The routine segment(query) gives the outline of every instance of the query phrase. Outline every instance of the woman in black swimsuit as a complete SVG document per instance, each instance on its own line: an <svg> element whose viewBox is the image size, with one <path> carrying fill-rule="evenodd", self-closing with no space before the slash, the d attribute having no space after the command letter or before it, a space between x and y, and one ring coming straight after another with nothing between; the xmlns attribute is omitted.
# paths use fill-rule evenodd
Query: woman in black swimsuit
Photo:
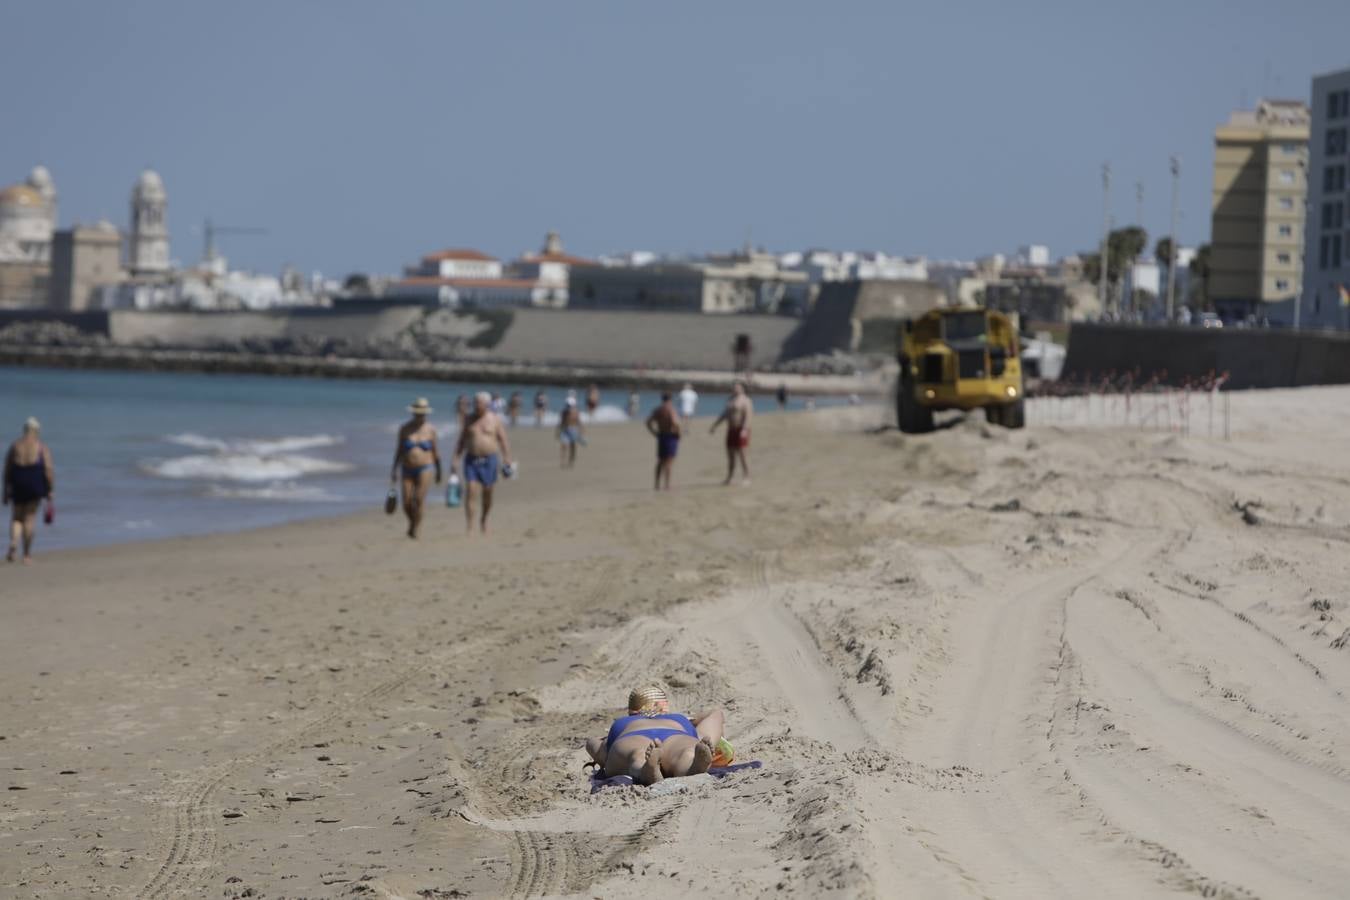
<svg viewBox="0 0 1350 900"><path fill-rule="evenodd" d="M391 483L399 480L401 473L402 505L409 522L408 537L417 539L424 510L426 496L432 483L431 471L434 466L435 483L439 484L442 476L442 466L438 451L436 430L427 422L427 416L432 410L426 398L420 398L408 408L413 418L400 426L391 475Z"/></svg>
<svg viewBox="0 0 1350 900"><path fill-rule="evenodd" d="M3 502L12 506L12 513L7 561L15 561L21 540L23 548L23 563L28 564L31 560L31 551L35 533L37 513L43 500L52 500L54 484L54 470L51 452L39 438L40 424L36 418L30 418L25 422L22 436L11 445L5 459L3 485Z"/></svg>

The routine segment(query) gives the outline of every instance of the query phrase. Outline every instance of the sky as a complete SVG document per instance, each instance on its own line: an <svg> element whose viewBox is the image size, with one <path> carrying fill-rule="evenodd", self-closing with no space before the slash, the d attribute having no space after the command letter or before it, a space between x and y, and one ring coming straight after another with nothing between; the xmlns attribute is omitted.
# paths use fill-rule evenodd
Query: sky
<svg viewBox="0 0 1350 900"><path fill-rule="evenodd" d="M202 221L266 228L267 234L221 236L220 247L235 266L273 273L289 263L304 271L394 273L437 248L472 247L506 258L540 247L546 230L558 229L569 252L590 256L639 248L674 254L730 250L749 242L776 251L823 247L966 259L1040 242L1056 256L1093 248L1102 225L1101 165L1113 164L1111 204L1118 225L1135 223L1137 182L1144 182L1143 225L1154 239L1169 228L1171 153L1182 157L1180 239L1190 245L1208 240L1213 130L1232 110L1263 96L1309 98L1311 76L1350 67L1350 4L1343 0L1142 0L1128 5L1072 0L905 2L728 2L347 2L340 0L101 2L1 0L0 184L19 181L39 162L53 172L62 226L105 218L125 226L131 187L142 168L156 168L167 186L173 258L187 265L201 257Z"/></svg>

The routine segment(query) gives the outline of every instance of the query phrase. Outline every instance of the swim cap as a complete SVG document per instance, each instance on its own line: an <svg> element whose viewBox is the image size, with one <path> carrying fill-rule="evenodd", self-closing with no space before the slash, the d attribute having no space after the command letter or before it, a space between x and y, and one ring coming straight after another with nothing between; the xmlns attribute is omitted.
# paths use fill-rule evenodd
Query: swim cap
<svg viewBox="0 0 1350 900"><path fill-rule="evenodd" d="M628 700L628 709L630 714L663 712L668 709L669 703L666 693L660 686L650 685L631 691Z"/></svg>

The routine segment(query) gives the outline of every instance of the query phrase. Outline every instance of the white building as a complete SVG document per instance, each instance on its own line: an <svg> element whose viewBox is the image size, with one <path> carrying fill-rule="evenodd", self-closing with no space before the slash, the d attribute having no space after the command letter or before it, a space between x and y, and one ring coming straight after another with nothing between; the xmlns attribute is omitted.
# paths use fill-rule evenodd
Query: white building
<svg viewBox="0 0 1350 900"><path fill-rule="evenodd" d="M1019 248L1016 256L1017 264L1021 266L1032 267L1048 267L1051 262L1049 246L1032 244L1023 246Z"/></svg>
<svg viewBox="0 0 1350 900"><path fill-rule="evenodd" d="M410 268L405 278L390 285L384 296L388 299L417 299L446 306L483 308L525 306L566 307L568 303L568 286L571 269L576 266L594 266L596 262L566 254L557 232L549 232L542 250L537 253L527 253L506 267L498 259L474 249L450 249L424 256L418 266Z"/></svg>
<svg viewBox="0 0 1350 900"><path fill-rule="evenodd" d="M1300 326L1345 328L1350 322L1350 311L1342 307L1341 289L1350 291L1350 213L1350 126L1350 68L1315 78L1312 84L1312 105L1308 171L1307 218L1304 224L1303 267Z"/></svg>
<svg viewBox="0 0 1350 900"><path fill-rule="evenodd" d="M835 281L868 280L926 280L928 276L927 261L923 258L907 259L876 252L836 251L815 249L802 252L784 253L777 259L782 270L805 273L809 283L815 285Z"/></svg>
<svg viewBox="0 0 1350 900"><path fill-rule="evenodd" d="M572 267L597 265L595 261L570 255L565 252L557 231L549 231L541 252L524 254L509 266L509 274L515 278L535 281L541 290L541 299L535 304L564 308L568 303L568 284Z"/></svg>
<svg viewBox="0 0 1350 900"><path fill-rule="evenodd" d="M476 250L455 248L444 250L424 256L419 267L409 273L414 276L447 279L498 279L503 277L503 267L501 262L496 258Z"/></svg>
<svg viewBox="0 0 1350 900"><path fill-rule="evenodd" d="M1135 291L1142 290L1159 298L1165 290L1165 268L1151 257L1142 257L1135 260L1124 274L1123 296L1132 297Z"/></svg>

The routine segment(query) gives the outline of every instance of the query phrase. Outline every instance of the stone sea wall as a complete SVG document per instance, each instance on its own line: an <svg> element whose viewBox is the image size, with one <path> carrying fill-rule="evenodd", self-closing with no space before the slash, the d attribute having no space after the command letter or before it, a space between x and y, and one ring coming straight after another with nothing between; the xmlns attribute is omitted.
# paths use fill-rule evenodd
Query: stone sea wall
<svg viewBox="0 0 1350 900"><path fill-rule="evenodd" d="M802 390L825 392L871 391L870 383L847 377L832 385L818 376L854 374L855 360L840 353L790 354L789 341L803 326L802 320L776 316L712 316L678 313L511 310L454 311L410 305L358 304L339 308L229 313L121 311L73 314L0 311L0 364L244 372L352 377L377 377L539 383L584 380L603 384L656 386L678 380L708 378L710 388L729 382L733 344L738 334L750 335L754 368L817 377L814 385L803 379Z"/></svg>

